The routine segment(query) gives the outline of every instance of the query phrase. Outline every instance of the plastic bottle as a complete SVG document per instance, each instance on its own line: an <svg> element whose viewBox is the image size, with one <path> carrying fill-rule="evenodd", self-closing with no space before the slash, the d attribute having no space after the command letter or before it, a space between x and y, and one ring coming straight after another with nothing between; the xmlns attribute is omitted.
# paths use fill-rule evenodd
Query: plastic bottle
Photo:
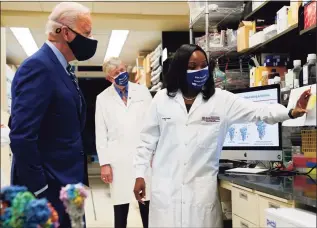
<svg viewBox="0 0 317 228"><path fill-rule="evenodd" d="M294 60L293 63L294 68L292 69L293 79L293 88L299 88L300 84L299 82L300 80L300 74L302 70L301 64L301 60Z"/></svg>
<svg viewBox="0 0 317 228"><path fill-rule="evenodd" d="M305 86L316 83L316 63L317 61L316 54L309 54L307 58L307 63L304 65L300 75L300 86Z"/></svg>
<svg viewBox="0 0 317 228"><path fill-rule="evenodd" d="M288 69L288 71L285 75L285 88L288 90L293 88L293 80L294 82L293 74L291 69Z"/></svg>
<svg viewBox="0 0 317 228"><path fill-rule="evenodd" d="M277 83L274 83L278 81L278 79L275 80L276 77L279 78L279 82L280 82L280 76L278 72L277 73L276 69L272 69L268 77L268 85L276 84Z"/></svg>

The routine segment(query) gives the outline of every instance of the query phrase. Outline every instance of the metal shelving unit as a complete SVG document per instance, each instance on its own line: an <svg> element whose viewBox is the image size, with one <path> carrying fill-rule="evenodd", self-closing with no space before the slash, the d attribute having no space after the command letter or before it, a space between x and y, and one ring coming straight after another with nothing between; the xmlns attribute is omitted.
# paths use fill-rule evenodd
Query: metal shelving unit
<svg viewBox="0 0 317 228"><path fill-rule="evenodd" d="M189 26L190 34L190 43L194 44L194 39L193 32L194 34L194 29L200 31L204 30L206 39L206 52L209 53L209 41L208 34L211 29L215 29L219 26L223 24L227 24L229 20L229 22L236 21L238 22L241 18L243 10L243 1L230 1L209 2L206 0L204 1L199 1L201 5L204 4L199 13L195 17L190 12L190 22ZM196 4L189 0L188 4L191 11L193 11L191 4ZM219 7L215 7L216 4ZM198 11L200 10L195 9L194 10Z"/></svg>

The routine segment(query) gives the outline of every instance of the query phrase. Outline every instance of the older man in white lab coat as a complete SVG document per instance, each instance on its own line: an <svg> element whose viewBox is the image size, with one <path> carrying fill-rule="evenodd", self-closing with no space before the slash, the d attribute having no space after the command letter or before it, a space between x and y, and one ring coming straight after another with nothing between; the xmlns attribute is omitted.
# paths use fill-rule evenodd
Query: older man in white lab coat
<svg viewBox="0 0 317 228"><path fill-rule="evenodd" d="M106 183L110 183L111 192L111 196L114 206L115 228L125 228L127 224L127 219L129 208L129 203L136 202L133 195L133 191L135 176L135 172L133 166L133 160L139 140L139 135L143 124L144 116L151 102L152 97L148 89L144 86L129 82L129 76L127 72L126 67L119 58L113 57L105 61L103 68L107 79L114 84L97 96L95 121L96 125L96 143L100 166L101 166L101 178ZM143 225L148 228L149 193L144 202L139 204Z"/></svg>

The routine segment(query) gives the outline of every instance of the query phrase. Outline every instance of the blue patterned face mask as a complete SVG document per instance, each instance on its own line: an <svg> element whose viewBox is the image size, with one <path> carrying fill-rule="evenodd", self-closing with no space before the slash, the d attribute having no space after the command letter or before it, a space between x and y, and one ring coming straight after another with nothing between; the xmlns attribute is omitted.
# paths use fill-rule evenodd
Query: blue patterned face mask
<svg viewBox="0 0 317 228"><path fill-rule="evenodd" d="M199 70L187 70L187 81L189 85L193 88L197 90L201 90L203 86L204 86L210 75L209 74L209 70L208 65L207 67Z"/></svg>
<svg viewBox="0 0 317 228"><path fill-rule="evenodd" d="M121 73L114 79L116 84L119 86L126 86L128 84L129 78L128 72L123 72Z"/></svg>

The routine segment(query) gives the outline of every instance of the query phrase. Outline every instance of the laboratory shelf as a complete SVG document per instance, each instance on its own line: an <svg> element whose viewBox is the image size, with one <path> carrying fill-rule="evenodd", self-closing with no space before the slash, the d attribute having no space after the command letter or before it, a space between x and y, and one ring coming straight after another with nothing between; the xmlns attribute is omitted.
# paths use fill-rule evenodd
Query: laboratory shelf
<svg viewBox="0 0 317 228"><path fill-rule="evenodd" d="M260 44L250 48L244 50L238 53L243 54L249 54L259 52L264 52L262 51L269 52L267 51L282 52L288 50L289 50L289 45L287 45L292 43L288 42L294 35L298 34L298 24L296 24L279 34L271 38Z"/></svg>
<svg viewBox="0 0 317 228"><path fill-rule="evenodd" d="M278 10L280 10L283 6L288 5L290 1L283 1L267 0L261 5L253 11L244 17L244 20L266 19L274 19Z"/></svg>
<svg viewBox="0 0 317 228"><path fill-rule="evenodd" d="M214 2L218 5L218 9L213 8L213 4L208 2L208 8L207 10L207 5L201 9L200 13L194 18L191 18L191 20L189 24L189 28L194 29L200 31L204 31L206 28L207 23L208 23L208 27L209 29L221 26L232 27L230 26L236 27L241 17L243 10L243 2L239 1L235 1L231 2ZM208 22L207 19L206 14L208 14Z"/></svg>
<svg viewBox="0 0 317 228"><path fill-rule="evenodd" d="M316 36L317 28L316 30L317 26L317 25L315 25L311 27L300 31L300 35L311 34L315 34Z"/></svg>

